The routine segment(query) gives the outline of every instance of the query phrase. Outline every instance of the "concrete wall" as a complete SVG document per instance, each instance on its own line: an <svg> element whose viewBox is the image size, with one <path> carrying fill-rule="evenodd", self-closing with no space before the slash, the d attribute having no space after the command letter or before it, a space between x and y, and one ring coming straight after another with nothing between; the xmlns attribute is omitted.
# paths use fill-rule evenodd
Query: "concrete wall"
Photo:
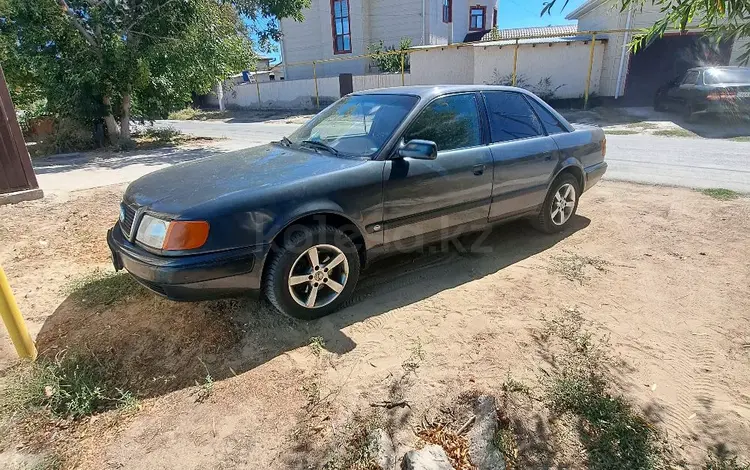
<svg viewBox="0 0 750 470"><path fill-rule="evenodd" d="M556 89L555 97L559 99L576 98L584 95L590 55L590 42L555 43L530 45L520 45L519 50L517 68L517 73L519 80L523 79L533 92L542 92L537 87L540 81L549 78L551 82L551 89ZM474 46L474 83L491 84L499 84L498 78L512 76L513 66L514 46L494 46L486 47ZM603 41L596 41L590 91L599 93L599 85L602 69L602 62L607 46Z"/></svg>
<svg viewBox="0 0 750 470"><path fill-rule="evenodd" d="M514 45L490 46L474 45L458 47L433 48L412 53L410 57L411 63L411 80L413 84L499 84L498 79L512 75L514 51ZM549 44L521 45L519 49L518 66L518 76L524 78L531 87L536 86L540 80L549 77L553 88L561 87L554 93L557 98L578 98L584 94L590 51L590 43L572 41L568 43L564 42ZM597 41L595 48L594 63L590 91L598 93L603 59L607 46L603 41Z"/></svg>
<svg viewBox="0 0 750 470"><path fill-rule="evenodd" d="M235 86L224 92L224 103L228 108L243 109L316 109L315 81L311 78L301 80L289 80L259 83L256 87L255 83L243 83ZM353 77L353 85L354 91L401 86L401 74L373 74ZM324 77L317 80L318 90L321 108L340 98L338 77ZM210 94L206 102L211 106L218 107L218 101L215 94ZM405 74L405 84L409 85L411 81L409 74ZM260 88L260 102L257 92Z"/></svg>
<svg viewBox="0 0 750 470"><path fill-rule="evenodd" d="M623 47L627 47L625 43L625 34L621 33L602 34L601 36L608 39L608 43L603 55L601 69L599 89L598 93L602 96L615 96L617 87L617 79ZM578 31L589 31L625 29L627 12L621 14L618 5L606 2L578 19ZM627 64L628 54L626 54L626 61L623 74L627 72ZM624 90L624 78L620 88L620 95ZM643 5L645 11L650 5Z"/></svg>
<svg viewBox="0 0 750 470"><path fill-rule="evenodd" d="M474 68L474 55L472 46L464 46L459 48L451 47L428 49L410 53L411 73L412 84L419 85L446 84L474 84L473 72Z"/></svg>

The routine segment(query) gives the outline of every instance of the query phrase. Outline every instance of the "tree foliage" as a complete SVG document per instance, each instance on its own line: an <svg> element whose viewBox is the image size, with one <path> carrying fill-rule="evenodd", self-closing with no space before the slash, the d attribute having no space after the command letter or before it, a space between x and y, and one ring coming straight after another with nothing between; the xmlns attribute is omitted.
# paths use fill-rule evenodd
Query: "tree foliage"
<svg viewBox="0 0 750 470"><path fill-rule="evenodd" d="M406 52L411 46L411 38L402 38L397 49L396 46L385 46L382 40L376 43L371 44L368 48L368 53L373 54L372 60L381 72L388 73L395 73L401 71L401 58L404 57L404 70L409 71L409 56ZM394 53L396 50L403 51L403 54Z"/></svg>
<svg viewBox="0 0 750 470"><path fill-rule="evenodd" d="M718 41L743 37L750 37L750 1L746 0L617 0L622 12L632 7L637 11L647 4L659 6L662 16L655 24L634 36L630 44L633 51L638 51L664 35L668 30L673 29L684 31L695 21L700 28L704 28L706 33ZM562 10L568 5L569 0L549 0L543 4L541 15L549 13L556 4L562 3ZM743 54L739 57L739 61L746 64L750 58L750 44L748 43Z"/></svg>
<svg viewBox="0 0 750 470"><path fill-rule="evenodd" d="M240 15L244 14L252 18L266 16L299 18L301 8L310 0L0 0L0 54L12 89L28 91L27 96L36 90L46 98L50 111L61 116L72 116L86 123L104 119L111 140L128 139L130 118L151 119L165 116L169 111L190 101L192 93L206 93L220 80L250 67L254 56L248 30ZM267 34L272 37L276 34L271 26Z"/></svg>

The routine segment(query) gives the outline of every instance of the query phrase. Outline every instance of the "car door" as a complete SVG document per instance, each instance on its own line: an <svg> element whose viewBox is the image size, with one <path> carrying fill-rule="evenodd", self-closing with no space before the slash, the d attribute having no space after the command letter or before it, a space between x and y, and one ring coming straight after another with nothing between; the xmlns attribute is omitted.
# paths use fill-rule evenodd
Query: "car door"
<svg viewBox="0 0 750 470"><path fill-rule="evenodd" d="M384 219L383 226L385 243L398 243L398 248L406 249L436 240L450 232L454 234L474 224L483 224L487 222L492 188L492 157L485 143L483 124L479 111L479 96L473 92L438 97L427 104L408 126L402 137L402 144L416 138L436 142L438 151L436 159L432 160L394 157L388 160L384 168Z"/></svg>
<svg viewBox="0 0 750 470"><path fill-rule="evenodd" d="M556 142L545 131L538 117L523 94L515 91L483 91L489 120L490 136L490 149L493 159L494 173L490 220L508 217L526 212L540 205L544 200L549 183L558 164L560 152Z"/></svg>

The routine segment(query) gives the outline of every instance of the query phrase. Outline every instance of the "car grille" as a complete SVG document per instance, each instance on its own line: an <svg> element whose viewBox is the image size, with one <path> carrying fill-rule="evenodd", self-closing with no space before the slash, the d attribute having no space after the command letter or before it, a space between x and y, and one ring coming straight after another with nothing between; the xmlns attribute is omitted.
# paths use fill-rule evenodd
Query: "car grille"
<svg viewBox="0 0 750 470"><path fill-rule="evenodd" d="M121 205L121 211L120 223L121 229L126 238L130 238L133 225L135 218L135 209L123 203Z"/></svg>

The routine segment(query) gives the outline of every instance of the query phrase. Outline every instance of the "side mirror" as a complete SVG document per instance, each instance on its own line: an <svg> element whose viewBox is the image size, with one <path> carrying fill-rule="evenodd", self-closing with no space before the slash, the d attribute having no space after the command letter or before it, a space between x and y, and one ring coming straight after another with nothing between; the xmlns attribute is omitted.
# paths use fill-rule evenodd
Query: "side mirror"
<svg viewBox="0 0 750 470"><path fill-rule="evenodd" d="M417 139L413 139L408 142L396 152L400 158L408 158L428 160L433 160L437 158L437 146L435 142L431 141Z"/></svg>

